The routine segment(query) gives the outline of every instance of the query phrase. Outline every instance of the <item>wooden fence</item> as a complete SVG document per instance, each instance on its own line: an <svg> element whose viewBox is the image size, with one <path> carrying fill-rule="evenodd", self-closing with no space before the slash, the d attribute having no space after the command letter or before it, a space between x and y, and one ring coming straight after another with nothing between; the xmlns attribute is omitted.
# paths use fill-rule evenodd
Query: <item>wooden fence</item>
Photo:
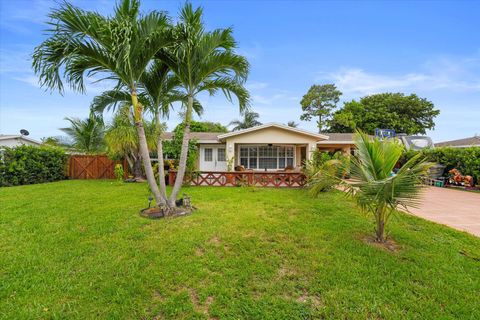
<svg viewBox="0 0 480 320"><path fill-rule="evenodd" d="M188 183L195 186L250 186L273 187L287 187L294 188L303 187L306 183L306 178L303 173L295 172L263 172L244 171L240 172L202 172L194 174L187 182ZM173 185L175 181L176 175L176 171L169 171L169 185Z"/></svg>
<svg viewBox="0 0 480 320"><path fill-rule="evenodd" d="M123 167L125 173L124 177L127 177L128 165L126 160L121 161L117 161L109 159L106 155L71 155L69 159L68 175L70 179L115 179L114 169L116 164L121 163Z"/></svg>

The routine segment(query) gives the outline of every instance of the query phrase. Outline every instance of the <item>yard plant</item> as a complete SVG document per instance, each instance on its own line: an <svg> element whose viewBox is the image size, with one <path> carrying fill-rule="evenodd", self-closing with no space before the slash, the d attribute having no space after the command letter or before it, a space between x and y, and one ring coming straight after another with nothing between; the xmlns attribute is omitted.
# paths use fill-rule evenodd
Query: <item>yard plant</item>
<svg viewBox="0 0 480 320"><path fill-rule="evenodd" d="M66 176L67 162L68 157L62 148L50 146L40 146L42 147L22 145L14 148L4 148L0 154L0 187L5 186L11 186L40 183L49 182L65 179Z"/></svg>
<svg viewBox="0 0 480 320"><path fill-rule="evenodd" d="M404 148L398 140L381 140L377 138L373 139L364 133L358 132L355 139L355 143L357 150L356 156L351 158L350 165L351 178L353 182L344 184L350 194L362 210L374 216L376 225L375 232L377 242L385 242L385 227L391 216L400 207L407 208L418 206L419 198L422 187L422 179L426 174L431 164L423 160L419 154L411 158L395 173L392 172L402 156Z"/></svg>
<svg viewBox="0 0 480 320"><path fill-rule="evenodd" d="M140 14L140 0L123 0L116 6L113 16L103 16L95 12L85 11L67 2L62 3L49 14L51 27L47 32L49 37L36 48L33 54L33 66L42 86L63 92L65 81L74 91L85 92L85 78L96 81L111 81L112 89L99 96L92 107L102 110L121 101L128 101L132 108L134 121L138 137L139 150L150 189L158 206L168 208L176 207L176 199L182 185L187 163L190 127L193 111L198 109L197 95L204 91L212 95L221 90L230 102L233 96L237 97L241 111L248 107L249 94L243 85L248 75L249 65L246 59L235 52L236 44L231 28L205 31L202 8L194 9L190 3L185 4L180 13L177 24L173 24L164 12L156 11ZM168 198L163 178L157 185L152 166L144 126L144 113L149 106L155 118L158 128L158 147L159 159L162 164L162 144L160 132L160 117L167 115L172 102L180 100L184 106L184 133L176 183ZM163 177L163 167L159 166L159 175Z"/></svg>

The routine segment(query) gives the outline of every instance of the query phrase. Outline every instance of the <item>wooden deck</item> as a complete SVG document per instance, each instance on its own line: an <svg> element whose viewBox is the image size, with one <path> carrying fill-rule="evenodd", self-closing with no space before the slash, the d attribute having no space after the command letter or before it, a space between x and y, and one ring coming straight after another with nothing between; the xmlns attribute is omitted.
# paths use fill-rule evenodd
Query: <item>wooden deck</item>
<svg viewBox="0 0 480 320"><path fill-rule="evenodd" d="M247 186L270 187L280 188L278 187L296 188L303 187L306 182L306 178L304 174L299 172L267 172L244 171L240 172L200 172L193 175L193 177L185 183L195 186ZM173 186L176 176L176 171L169 171L169 184Z"/></svg>

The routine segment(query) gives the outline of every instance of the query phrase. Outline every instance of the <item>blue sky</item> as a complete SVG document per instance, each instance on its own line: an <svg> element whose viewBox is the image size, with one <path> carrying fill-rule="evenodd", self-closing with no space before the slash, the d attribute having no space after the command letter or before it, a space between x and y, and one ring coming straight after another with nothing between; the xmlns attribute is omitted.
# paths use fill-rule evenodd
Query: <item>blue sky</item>
<svg viewBox="0 0 480 320"><path fill-rule="evenodd" d="M247 85L251 93L253 109L260 114L262 122L285 122L292 120L298 121L301 113L299 100L312 84L335 83L343 93L343 100L357 99L367 94L383 92L415 93L432 101L441 112L436 121L436 129L428 134L437 142L480 134L480 2L441 1L361 2L289 1L194 1L193 5L203 5L207 28L232 26L239 45L239 52L245 55L251 63L251 71ZM49 8L56 5L54 1L32 0L0 1L0 134L15 134L23 127L30 131L33 138L60 135L59 128L67 125L63 118L67 116L86 117L92 97L109 87L101 84L89 85L87 95L69 92L62 96L57 93L49 93L38 87L37 80L30 67L31 62L29 56L33 50L44 38L45 21ZM216 121L226 124L239 116L237 106L231 104L221 96L214 97L202 96L201 100L206 110L202 120ZM174 18L183 1L144 1L141 10L167 10ZM114 1L85 1L75 0L75 4L85 9L108 13L112 11ZM315 131L315 122L301 122L300 127ZM175 113L167 122L171 130L179 122Z"/></svg>

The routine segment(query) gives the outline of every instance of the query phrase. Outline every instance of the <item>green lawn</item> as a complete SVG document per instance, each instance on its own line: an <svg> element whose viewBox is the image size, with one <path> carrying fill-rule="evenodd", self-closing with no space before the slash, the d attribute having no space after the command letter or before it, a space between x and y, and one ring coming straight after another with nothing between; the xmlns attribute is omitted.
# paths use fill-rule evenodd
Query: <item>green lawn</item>
<svg viewBox="0 0 480 320"><path fill-rule="evenodd" d="M119 184L107 181L65 181L55 183L0 189L0 317L4 319L100 319L306 319L310 318L379 319L449 319L480 319L480 239L413 217L401 214L391 222L391 235L401 247L399 251L393 252L364 243L362 239L374 230L372 222L364 216L339 192L324 194L318 199L311 199L304 190L196 187L185 189L199 209L191 216L162 220L150 220L139 217L138 211L147 205L147 184Z"/></svg>

